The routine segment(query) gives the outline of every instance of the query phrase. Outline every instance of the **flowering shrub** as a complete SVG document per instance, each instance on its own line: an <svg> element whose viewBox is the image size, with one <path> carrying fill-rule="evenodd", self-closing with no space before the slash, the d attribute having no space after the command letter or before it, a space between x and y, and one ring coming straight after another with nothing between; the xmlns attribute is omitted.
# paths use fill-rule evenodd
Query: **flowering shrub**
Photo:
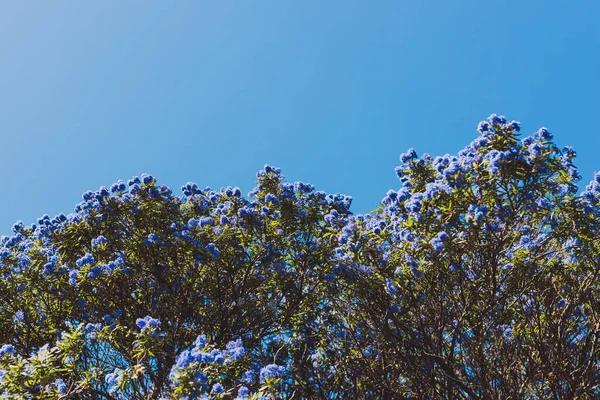
<svg viewBox="0 0 600 400"><path fill-rule="evenodd" d="M14 224L12 236L0 239L0 393L7 398L198 399L371 398L502 398L595 397L600 395L599 288L600 256L600 173L579 196L573 148L558 149L544 127L529 137L519 138L519 123L494 115L478 125L480 135L456 156L433 157L410 150L400 156L401 165L396 170L403 187L387 192L378 210L364 215L352 215L349 196L327 194L304 182L286 183L279 169L268 165L257 174L257 185L245 199L238 188L200 189L196 183L185 184L179 197L148 174L85 194L72 215L44 216L33 225Z"/></svg>

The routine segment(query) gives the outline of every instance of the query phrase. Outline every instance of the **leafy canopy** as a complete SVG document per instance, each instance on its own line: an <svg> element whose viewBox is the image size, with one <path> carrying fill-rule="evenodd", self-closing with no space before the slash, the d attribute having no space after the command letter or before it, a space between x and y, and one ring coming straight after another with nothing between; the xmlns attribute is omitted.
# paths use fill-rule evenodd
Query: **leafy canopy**
<svg viewBox="0 0 600 400"><path fill-rule="evenodd" d="M545 127L521 140L519 123L494 114L478 125L480 135L456 156L419 156L412 149L400 156L402 165L396 169L403 187L387 192L379 208L366 215L352 215L348 196L327 194L304 182L287 183L278 168L267 166L257 174L257 185L245 199L238 188L201 189L194 183L185 184L179 197L148 174L85 194L73 214L39 218L37 225L14 224L14 235L0 239L0 391L5 398L84 399L433 398L509 398L592 397L600 395L599 281L600 261L600 173L579 196L573 148L558 149Z"/></svg>

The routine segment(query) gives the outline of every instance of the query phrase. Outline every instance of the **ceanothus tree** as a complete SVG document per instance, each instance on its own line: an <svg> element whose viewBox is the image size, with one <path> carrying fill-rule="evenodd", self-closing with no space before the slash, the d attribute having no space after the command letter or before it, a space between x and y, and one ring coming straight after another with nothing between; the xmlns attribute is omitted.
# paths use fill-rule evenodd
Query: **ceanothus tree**
<svg viewBox="0 0 600 400"><path fill-rule="evenodd" d="M588 398L600 396L599 286L600 254L600 173L579 196L573 148L558 150L546 128L519 140L519 123L494 114L477 127L481 135L456 156L418 156L413 149L402 155L398 173L403 187L388 192L377 210L361 216L350 213L350 197L319 192L311 184L286 182L278 168L267 166L257 174L257 185L245 199L238 188L204 189L188 182L179 197L148 174L85 194L73 214L41 217L35 225L14 224L14 235L0 239L0 392L4 398L83 399L178 399L507 398Z"/></svg>

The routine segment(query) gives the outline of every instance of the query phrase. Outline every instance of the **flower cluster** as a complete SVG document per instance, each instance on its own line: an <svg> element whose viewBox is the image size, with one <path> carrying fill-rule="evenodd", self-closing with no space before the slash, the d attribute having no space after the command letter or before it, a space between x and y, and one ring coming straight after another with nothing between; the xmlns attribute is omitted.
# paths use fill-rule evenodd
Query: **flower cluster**
<svg viewBox="0 0 600 400"><path fill-rule="evenodd" d="M137 327L142 331L140 332L154 332L158 329L159 329L161 325L161 321L157 319L153 318L149 316L145 316L147 317L137 319L136 322Z"/></svg>
<svg viewBox="0 0 600 400"><path fill-rule="evenodd" d="M252 369L247 370L240 376L235 373L243 363L246 354L241 339L228 342L225 350L220 350L208 345L206 335L200 335L195 340L192 347L183 351L177 356L176 361L169 374L173 395L178 396L182 395L202 398L211 395L215 396L224 394L237 392L237 399L247 399L253 394L248 386L257 388L255 394L260 398L265 400L269 397L263 395L278 382L285 372L285 368L272 364L260 369L260 382L261 386L257 386L255 380L256 370Z"/></svg>

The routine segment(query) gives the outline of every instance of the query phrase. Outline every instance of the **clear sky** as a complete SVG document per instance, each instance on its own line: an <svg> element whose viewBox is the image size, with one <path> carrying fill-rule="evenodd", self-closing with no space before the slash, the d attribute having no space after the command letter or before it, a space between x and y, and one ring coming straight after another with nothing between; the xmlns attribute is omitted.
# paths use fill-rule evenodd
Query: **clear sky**
<svg viewBox="0 0 600 400"><path fill-rule="evenodd" d="M400 187L394 171L400 153L410 147L436 155L455 153L475 137L477 122L495 112L521 121L524 134L546 125L560 144L575 146L584 185L600 167L598 124L600 116L600 4L597 0L433 1L123 1L99 1L2 2L0 8L0 160L3 170L0 197L0 233L8 233L14 221L34 222L42 214L70 213L84 191L147 172L177 191L187 180L216 188L236 184L246 193L254 186L255 174L266 162L281 167L287 179L312 182L318 189L352 195L354 212L368 212L377 206L387 189Z"/></svg>

